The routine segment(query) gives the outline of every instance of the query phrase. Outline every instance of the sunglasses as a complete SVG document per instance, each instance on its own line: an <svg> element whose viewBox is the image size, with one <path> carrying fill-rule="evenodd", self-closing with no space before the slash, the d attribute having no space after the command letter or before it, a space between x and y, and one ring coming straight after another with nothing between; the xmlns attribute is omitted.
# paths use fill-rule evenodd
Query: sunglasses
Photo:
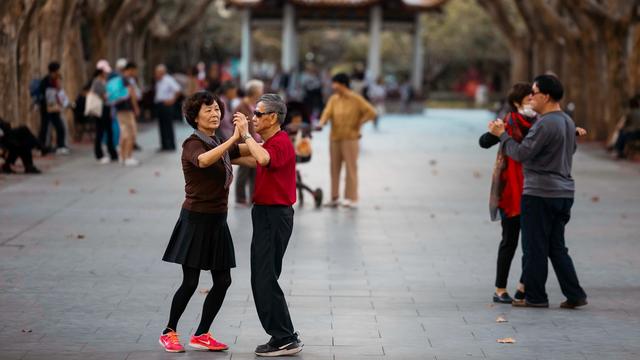
<svg viewBox="0 0 640 360"><path fill-rule="evenodd" d="M255 110L253 113L255 116L259 118L265 115L276 113L277 112L262 112Z"/></svg>

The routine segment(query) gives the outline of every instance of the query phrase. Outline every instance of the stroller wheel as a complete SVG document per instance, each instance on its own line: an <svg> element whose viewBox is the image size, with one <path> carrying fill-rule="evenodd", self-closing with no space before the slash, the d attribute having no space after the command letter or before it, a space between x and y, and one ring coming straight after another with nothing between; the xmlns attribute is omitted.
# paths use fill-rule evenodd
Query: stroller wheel
<svg viewBox="0 0 640 360"><path fill-rule="evenodd" d="M317 188L314 192L314 199L316 208L320 208L322 204L323 196L323 192L321 188Z"/></svg>

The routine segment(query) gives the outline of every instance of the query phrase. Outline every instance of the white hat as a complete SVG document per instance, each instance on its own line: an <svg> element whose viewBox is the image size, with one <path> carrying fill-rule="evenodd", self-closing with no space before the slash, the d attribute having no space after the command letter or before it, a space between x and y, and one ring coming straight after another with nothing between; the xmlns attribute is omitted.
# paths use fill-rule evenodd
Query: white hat
<svg viewBox="0 0 640 360"><path fill-rule="evenodd" d="M96 69L99 69L105 72L106 73L110 73L112 70L110 66L108 61L104 59L100 60L99 60L96 65Z"/></svg>
<svg viewBox="0 0 640 360"><path fill-rule="evenodd" d="M119 58L116 62L116 69L119 71L123 70L126 66L128 62L126 58Z"/></svg>

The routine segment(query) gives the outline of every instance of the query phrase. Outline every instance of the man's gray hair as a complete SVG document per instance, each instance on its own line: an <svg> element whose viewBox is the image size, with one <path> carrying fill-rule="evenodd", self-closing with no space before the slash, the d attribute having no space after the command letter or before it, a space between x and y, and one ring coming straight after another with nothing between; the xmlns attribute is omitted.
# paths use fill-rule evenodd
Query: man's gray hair
<svg viewBox="0 0 640 360"><path fill-rule="evenodd" d="M264 104L265 113L276 113L278 117L278 122L283 125L287 111L286 105L281 97L276 94L271 93L262 95L257 102Z"/></svg>

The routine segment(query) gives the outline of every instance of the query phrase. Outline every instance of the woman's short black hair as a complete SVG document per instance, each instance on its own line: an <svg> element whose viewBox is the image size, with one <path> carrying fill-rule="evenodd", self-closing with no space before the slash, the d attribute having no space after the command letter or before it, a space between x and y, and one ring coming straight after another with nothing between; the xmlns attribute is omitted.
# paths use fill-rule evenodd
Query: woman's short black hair
<svg viewBox="0 0 640 360"><path fill-rule="evenodd" d="M332 82L340 83L341 84L348 88L350 87L350 80L348 75L344 73L338 73L332 77Z"/></svg>
<svg viewBox="0 0 640 360"><path fill-rule="evenodd" d="M536 83L539 90L542 94L549 95L554 101L558 102L563 98L564 92L563 85L557 77L553 75L548 75L540 75L535 78L533 82L535 85Z"/></svg>
<svg viewBox="0 0 640 360"><path fill-rule="evenodd" d="M186 121L192 128L197 129L197 125L196 120L203 104L206 105L212 105L214 101L218 104L221 113L220 117L221 121L224 117L225 111L225 105L218 96L208 91L199 91L190 96L183 102L182 109L183 115Z"/></svg>
<svg viewBox="0 0 640 360"><path fill-rule="evenodd" d="M521 105L525 97L531 94L532 88L531 90L532 85L527 82L518 82L513 85L507 96L507 101L514 109L517 108L517 105Z"/></svg>

